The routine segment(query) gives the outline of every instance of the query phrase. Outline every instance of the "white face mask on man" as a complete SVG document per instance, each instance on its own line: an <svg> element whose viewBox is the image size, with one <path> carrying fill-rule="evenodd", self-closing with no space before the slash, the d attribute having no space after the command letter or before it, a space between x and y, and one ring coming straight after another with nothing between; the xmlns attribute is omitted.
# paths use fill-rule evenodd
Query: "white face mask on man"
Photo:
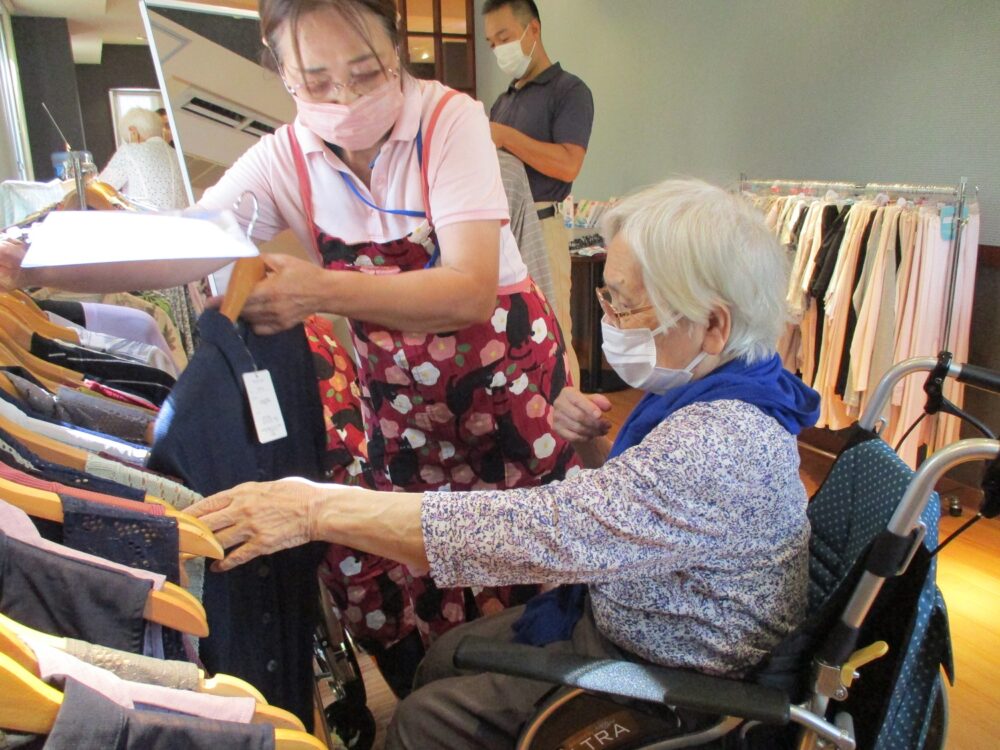
<svg viewBox="0 0 1000 750"><path fill-rule="evenodd" d="M674 388L687 384L691 379L693 370L708 354L702 350L685 368L680 370L656 366L657 355L654 337L662 333L677 321L678 317L672 321L653 330L646 328L621 329L611 325L605 318L601 321L603 338L602 349L609 363L622 380L632 387L661 395Z"/></svg>
<svg viewBox="0 0 1000 750"><path fill-rule="evenodd" d="M493 51L497 59L498 65L503 72L516 79L520 79L525 73L530 65L535 46L534 44L530 53L525 54L521 47L521 43L527 31L526 27L521 37L517 40L496 46Z"/></svg>

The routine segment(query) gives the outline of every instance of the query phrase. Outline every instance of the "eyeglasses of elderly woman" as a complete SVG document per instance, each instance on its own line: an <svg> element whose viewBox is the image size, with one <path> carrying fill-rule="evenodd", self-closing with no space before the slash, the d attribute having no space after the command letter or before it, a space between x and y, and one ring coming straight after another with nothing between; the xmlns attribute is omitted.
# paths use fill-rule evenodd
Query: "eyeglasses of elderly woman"
<svg viewBox="0 0 1000 750"><path fill-rule="evenodd" d="M612 324L620 328L622 323L633 316L654 309L652 304L641 305L632 309L618 310L612 303L610 291L605 285L595 290L598 301L604 313Z"/></svg>
<svg viewBox="0 0 1000 750"><path fill-rule="evenodd" d="M363 69L353 72L349 80L345 83L334 81L330 75L320 72L305 74L302 82L294 82L271 49L278 73L288 92L302 100L319 103L339 101L347 90L358 98L372 93L388 80L399 78L399 68L390 68L383 65L380 58L374 55L363 63Z"/></svg>

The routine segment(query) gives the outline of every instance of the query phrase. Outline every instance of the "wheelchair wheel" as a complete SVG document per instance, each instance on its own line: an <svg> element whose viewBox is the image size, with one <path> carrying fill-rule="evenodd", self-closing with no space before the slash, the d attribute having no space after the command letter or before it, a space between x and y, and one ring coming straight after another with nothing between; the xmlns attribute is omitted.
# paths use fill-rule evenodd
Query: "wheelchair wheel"
<svg viewBox="0 0 1000 750"><path fill-rule="evenodd" d="M376 732L376 721L370 710L366 707L359 708L338 700L324 709L325 718L329 729L334 732L348 750L370 750L374 743Z"/></svg>
<svg viewBox="0 0 1000 750"><path fill-rule="evenodd" d="M931 714L928 726L928 731L921 750L944 750L947 735L949 711L946 683L943 675L938 674L937 694L931 710Z"/></svg>

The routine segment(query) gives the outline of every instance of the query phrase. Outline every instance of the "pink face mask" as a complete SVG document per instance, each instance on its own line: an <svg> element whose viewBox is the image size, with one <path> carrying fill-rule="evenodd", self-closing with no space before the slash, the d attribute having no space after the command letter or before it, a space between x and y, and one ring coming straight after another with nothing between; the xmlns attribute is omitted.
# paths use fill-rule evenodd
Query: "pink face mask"
<svg viewBox="0 0 1000 750"><path fill-rule="evenodd" d="M300 123L325 141L349 151L363 150L371 147L393 127L399 116L405 101L398 78L393 76L382 86L347 105L325 102L310 102L294 96Z"/></svg>

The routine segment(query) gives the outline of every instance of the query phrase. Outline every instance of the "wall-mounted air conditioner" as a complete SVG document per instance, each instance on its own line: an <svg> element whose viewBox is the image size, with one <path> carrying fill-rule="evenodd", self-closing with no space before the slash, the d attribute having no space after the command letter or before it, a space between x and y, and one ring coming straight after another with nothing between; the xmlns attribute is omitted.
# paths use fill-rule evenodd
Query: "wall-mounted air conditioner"
<svg viewBox="0 0 1000 750"><path fill-rule="evenodd" d="M258 138L274 132L280 124L259 113L218 96L190 86L180 98L180 108L185 111Z"/></svg>

